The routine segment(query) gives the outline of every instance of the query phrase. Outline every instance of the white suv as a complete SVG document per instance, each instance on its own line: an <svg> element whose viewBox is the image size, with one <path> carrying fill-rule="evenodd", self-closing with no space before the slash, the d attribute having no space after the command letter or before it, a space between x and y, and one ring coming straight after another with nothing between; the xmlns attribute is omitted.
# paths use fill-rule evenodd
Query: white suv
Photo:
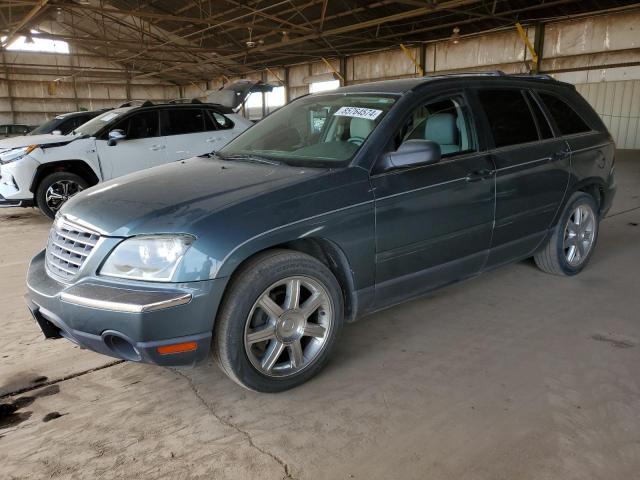
<svg viewBox="0 0 640 480"><path fill-rule="evenodd" d="M103 113L82 125L67 136L43 135L32 138L34 142L27 146L21 146L0 152L0 206L36 206L46 215L52 218L67 199L89 186L139 170L211 152L220 148L253 124L226 106L198 103L156 105L146 102L138 106L125 106Z"/></svg>

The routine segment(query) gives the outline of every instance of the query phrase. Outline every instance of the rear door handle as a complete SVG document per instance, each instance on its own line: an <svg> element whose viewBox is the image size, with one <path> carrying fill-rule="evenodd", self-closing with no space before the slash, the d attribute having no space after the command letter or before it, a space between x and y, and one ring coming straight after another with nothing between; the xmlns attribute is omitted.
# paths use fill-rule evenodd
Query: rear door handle
<svg viewBox="0 0 640 480"><path fill-rule="evenodd" d="M468 182L473 182L480 181L486 179L491 178L495 172L492 170L482 169L484 170L481 170L469 173L464 179Z"/></svg>
<svg viewBox="0 0 640 480"><path fill-rule="evenodd" d="M208 138L207 137L206 142L211 143L219 141L219 139L217 138Z"/></svg>
<svg viewBox="0 0 640 480"><path fill-rule="evenodd" d="M561 151L554 153L552 157L552 160L562 160L567 158L570 156L571 152L570 150L561 150Z"/></svg>
<svg viewBox="0 0 640 480"><path fill-rule="evenodd" d="M162 150L166 147L163 145L154 145L149 148L149 149L153 151L157 151Z"/></svg>

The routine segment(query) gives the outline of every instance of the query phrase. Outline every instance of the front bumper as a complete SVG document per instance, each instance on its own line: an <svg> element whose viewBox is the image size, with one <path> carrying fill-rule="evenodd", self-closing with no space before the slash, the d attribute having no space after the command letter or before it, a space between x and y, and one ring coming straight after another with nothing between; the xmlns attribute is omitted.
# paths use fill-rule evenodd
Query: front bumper
<svg viewBox="0 0 640 480"><path fill-rule="evenodd" d="M98 277L85 277L73 285L65 285L49 277L45 270L44 250L31 261L27 277L28 293L26 297L28 307L46 337L51 338L63 337L84 348L113 357L127 360L169 366L192 365L207 359L209 353L215 315L226 282L222 279L176 284L123 283Z"/></svg>
<svg viewBox="0 0 640 480"><path fill-rule="evenodd" d="M0 164L0 207L29 206L33 206L34 202L34 194L29 190L39 163L27 156L15 162L4 164Z"/></svg>

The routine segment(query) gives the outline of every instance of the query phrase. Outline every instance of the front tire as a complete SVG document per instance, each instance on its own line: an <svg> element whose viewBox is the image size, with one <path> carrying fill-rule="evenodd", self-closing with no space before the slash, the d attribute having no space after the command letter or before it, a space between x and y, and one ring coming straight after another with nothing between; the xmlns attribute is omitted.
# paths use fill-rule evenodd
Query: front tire
<svg viewBox="0 0 640 480"><path fill-rule="evenodd" d="M541 270L555 275L572 276L582 271L589 261L595 248L599 230L599 221L597 204L592 196L583 192L575 192L570 198L566 205L561 217L552 234L544 248L534 256L535 263Z"/></svg>
<svg viewBox="0 0 640 480"><path fill-rule="evenodd" d="M212 350L215 359L223 371L237 383L248 389L260 392L278 392L290 389L304 383L318 373L327 362L343 326L343 299L340 285L330 270L323 264L311 256L299 252L284 250L273 250L258 255L241 268L232 280L216 321Z"/></svg>
<svg viewBox="0 0 640 480"><path fill-rule="evenodd" d="M70 172L61 171L49 174L40 181L35 194L37 206L43 214L52 219L54 218L57 212L67 200L89 186L87 181L78 175Z"/></svg>

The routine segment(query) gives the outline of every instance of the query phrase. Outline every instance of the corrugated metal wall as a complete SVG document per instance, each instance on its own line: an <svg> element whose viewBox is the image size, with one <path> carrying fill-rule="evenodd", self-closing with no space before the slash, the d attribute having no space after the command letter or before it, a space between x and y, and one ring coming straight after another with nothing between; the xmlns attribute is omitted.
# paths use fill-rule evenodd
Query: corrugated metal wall
<svg viewBox="0 0 640 480"><path fill-rule="evenodd" d="M127 75L120 66L96 57L83 56L71 48L71 54L54 54L50 53L5 51L0 57L4 62L4 71L0 71L0 123L23 123L31 125L38 125L58 114L85 109L90 110L115 107L129 100L144 99L160 101L180 97L180 90L178 86L149 79L127 80ZM39 70L43 73L26 73Z"/></svg>
<svg viewBox="0 0 640 480"><path fill-rule="evenodd" d="M617 81L582 84L575 86L600 115L616 142L617 147L623 149L640 149L640 80L632 80L628 81Z"/></svg>

